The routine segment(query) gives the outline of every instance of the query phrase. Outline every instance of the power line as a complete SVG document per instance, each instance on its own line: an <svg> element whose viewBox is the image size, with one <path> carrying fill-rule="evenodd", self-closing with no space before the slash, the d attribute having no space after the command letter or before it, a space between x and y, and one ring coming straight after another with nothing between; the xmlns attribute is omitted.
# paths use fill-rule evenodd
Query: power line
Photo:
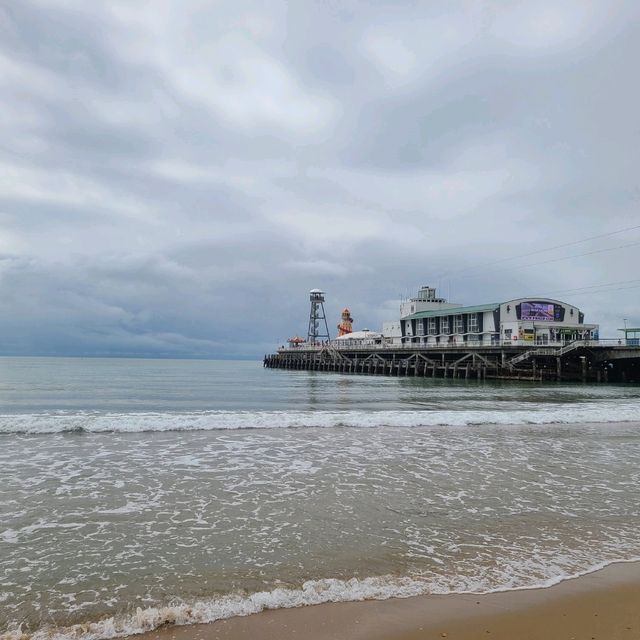
<svg viewBox="0 0 640 640"><path fill-rule="evenodd" d="M640 279L631 279L633 280L617 281L613 282L574 288L570 289L566 289L549 291L548 293L552 294L559 293L566 293L579 292L588 290L593 289L601 289L604 287L609 287L613 285L627 284L636 282L640 283Z"/></svg>
<svg viewBox="0 0 640 640"><path fill-rule="evenodd" d="M519 265L511 267L511 269L520 269L552 263L578 257L582 257L630 247L639 245L640 241L626 244L592 251L579 254L575 254L571 255L539 262L526 264L527 265ZM500 270L494 270L486 272L486 271L481 274L477 274L468 276L463 276L463 278L471 278L484 277L488 274L494 273Z"/></svg>
<svg viewBox="0 0 640 640"><path fill-rule="evenodd" d="M629 279L631 280L617 281L568 289L554 290L547 290L543 293L527 296L531 299L548 297L552 294L570 293L575 296L588 295L594 295L600 293L606 293L611 291L615 291L640 288L640 279ZM619 285L629 285L627 286L617 286Z"/></svg>
<svg viewBox="0 0 640 640"><path fill-rule="evenodd" d="M436 277L441 278L447 278L472 270L481 269L485 267L490 266L512 260L551 251L558 249L583 243L592 240L615 235L629 231L640 229L640 225L633 226L593 236L541 249L527 253L509 257L502 258L479 265L475 267L468 267L457 271L447 272Z"/></svg>
<svg viewBox="0 0 640 640"><path fill-rule="evenodd" d="M577 297L585 295L594 295L602 293L607 293L615 291L619 291L640 288L640 284L636 285L621 287L617 287L609 289L603 289L592 291L585 291L574 294L574 297Z"/></svg>

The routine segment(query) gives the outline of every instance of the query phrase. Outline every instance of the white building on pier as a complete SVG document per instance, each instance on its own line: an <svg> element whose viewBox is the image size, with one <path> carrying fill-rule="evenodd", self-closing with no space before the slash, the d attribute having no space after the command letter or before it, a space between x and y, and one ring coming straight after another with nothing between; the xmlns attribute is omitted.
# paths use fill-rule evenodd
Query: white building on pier
<svg viewBox="0 0 640 640"><path fill-rule="evenodd" d="M401 303L399 320L382 324L386 344L412 344L428 346L466 345L473 346L505 344L522 345L556 345L579 339L598 339L598 325L584 323L584 314L575 306L551 298L520 298L507 301L465 307L436 297L435 288L421 287L416 297Z"/></svg>

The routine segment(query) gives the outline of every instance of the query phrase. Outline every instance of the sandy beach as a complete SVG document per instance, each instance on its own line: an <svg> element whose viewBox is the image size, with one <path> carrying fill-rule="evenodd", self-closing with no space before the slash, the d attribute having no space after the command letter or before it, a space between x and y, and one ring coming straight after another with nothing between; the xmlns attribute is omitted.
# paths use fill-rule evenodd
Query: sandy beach
<svg viewBox="0 0 640 640"><path fill-rule="evenodd" d="M444 638L455 640L476 640L482 638L497 640L634 640L640 638L640 562L616 564L590 574L543 589L522 590L480 595L423 596L404 599L328 604L301 608L267 611L247 617L239 617L210 624L164 628L144 635L146 640L270 640L296 638L311 640L369 639L374 640L434 640Z"/></svg>

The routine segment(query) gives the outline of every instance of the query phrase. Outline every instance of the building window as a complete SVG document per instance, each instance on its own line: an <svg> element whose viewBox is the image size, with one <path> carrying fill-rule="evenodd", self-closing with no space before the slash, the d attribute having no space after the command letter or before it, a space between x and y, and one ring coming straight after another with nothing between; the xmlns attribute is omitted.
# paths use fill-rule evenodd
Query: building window
<svg viewBox="0 0 640 640"><path fill-rule="evenodd" d="M418 319L416 325L416 335L421 336L419 335L424 335L424 322L422 319Z"/></svg>
<svg viewBox="0 0 640 640"><path fill-rule="evenodd" d="M446 317L442 317L440 322L441 328L441 333L444 334L448 334L450 333L449 324L449 316L444 316Z"/></svg>
<svg viewBox="0 0 640 640"><path fill-rule="evenodd" d="M465 333L464 332L464 319L462 315L458 315L454 317L454 333L459 334Z"/></svg>
<svg viewBox="0 0 640 640"><path fill-rule="evenodd" d="M429 335L433 335L437 334L436 322L436 318L429 318L428 321L428 333Z"/></svg>
<svg viewBox="0 0 640 640"><path fill-rule="evenodd" d="M468 331L471 332L478 332L479 328L478 327L478 314L476 313L471 313L473 314L468 314Z"/></svg>

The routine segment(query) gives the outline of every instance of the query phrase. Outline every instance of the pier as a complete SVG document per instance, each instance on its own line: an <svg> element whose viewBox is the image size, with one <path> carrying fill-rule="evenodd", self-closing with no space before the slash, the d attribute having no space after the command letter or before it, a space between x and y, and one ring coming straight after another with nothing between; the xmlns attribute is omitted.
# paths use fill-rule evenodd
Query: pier
<svg viewBox="0 0 640 640"><path fill-rule="evenodd" d="M627 344L617 340L576 340L561 346L517 345L512 344L479 346L456 345L437 347L410 344L345 346L332 344L295 346L281 348L275 354L265 355L263 363L266 368L372 375L401 376L453 379L499 379L541 381L569 381L602 383L613 382L640 382L640 345Z"/></svg>

